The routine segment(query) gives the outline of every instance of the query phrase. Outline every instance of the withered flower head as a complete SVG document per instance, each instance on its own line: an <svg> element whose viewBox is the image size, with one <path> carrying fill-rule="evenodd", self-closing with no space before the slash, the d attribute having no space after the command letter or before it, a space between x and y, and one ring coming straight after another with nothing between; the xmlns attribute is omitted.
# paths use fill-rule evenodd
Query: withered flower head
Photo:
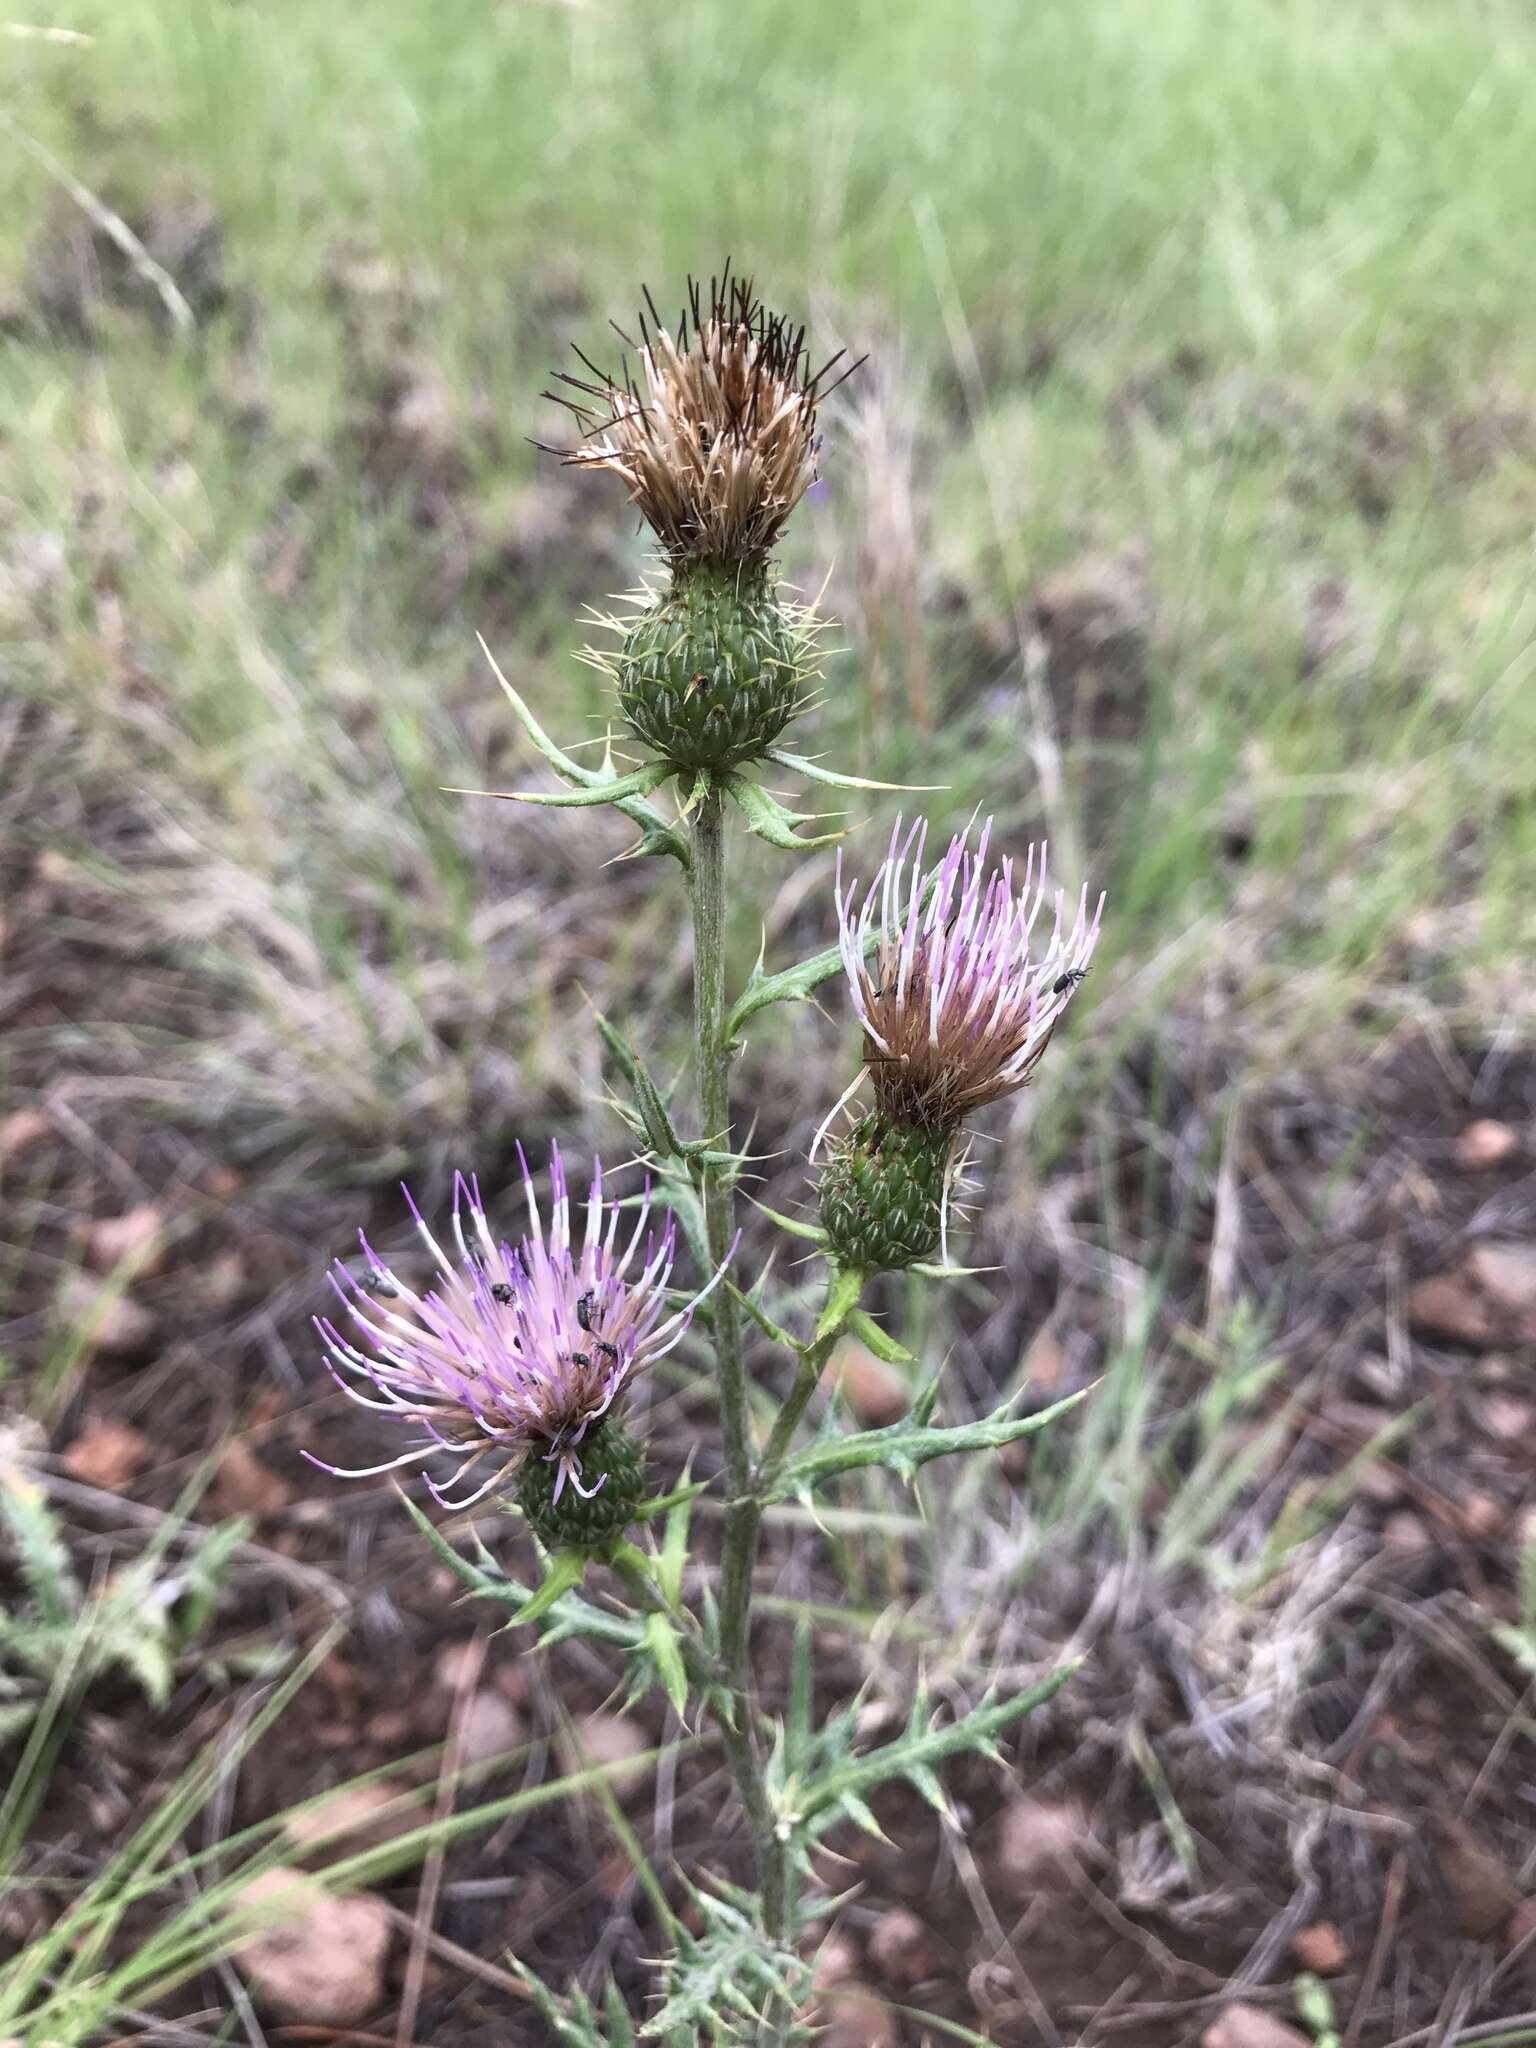
<svg viewBox="0 0 1536 2048"><path fill-rule="evenodd" d="M610 1463L584 1474L584 1454L630 1379L676 1345L719 1275L687 1306L669 1313L667 1292L675 1247L675 1223L669 1214L659 1232L649 1228L648 1198L631 1214L604 1198L601 1167L596 1165L584 1206L582 1242L573 1241L570 1197L558 1148L550 1148L551 1213L547 1229L520 1149L530 1228L517 1246L494 1236L476 1182L457 1175L452 1226L456 1259L436 1239L405 1191L420 1236L436 1267L432 1285L418 1292L384 1266L361 1237L369 1270L360 1281L338 1262L331 1280L357 1333L349 1337L327 1318L316 1319L336 1378L353 1399L414 1426L420 1434L402 1454L363 1473L322 1467L344 1477L369 1476L447 1453L460 1459L467 1484L478 1466L487 1474L447 1506L466 1507L510 1478L529 1459L546 1465L548 1504L558 1503L567 1484L586 1500L605 1485Z"/></svg>
<svg viewBox="0 0 1536 2048"><path fill-rule="evenodd" d="M853 883L843 892L840 860L837 897L842 958L865 1039L865 1058L882 1114L900 1124L937 1130L955 1127L972 1111L1025 1086L1087 970L1098 936L1103 897L1089 919L1085 890L1069 923L1060 892L1053 896L1046 942L1037 946L1036 929L1048 900L1045 847L1030 848L1018 883L1011 859L988 871L989 819L972 853L965 833L955 837L937 868L923 872L926 825L915 825L904 837L898 820L887 856L858 907Z"/></svg>
<svg viewBox="0 0 1536 2048"><path fill-rule="evenodd" d="M811 375L803 328L766 309L749 279L731 278L728 269L707 287L690 278L686 304L673 327L665 325L648 291L638 320L639 340L615 328L639 361L613 377L576 351L590 377L557 374L563 391L546 394L571 410L583 432L575 448L553 450L569 465L610 470L619 476L675 567L701 561L725 566L763 562L816 473L818 405L858 364L837 370L843 351Z"/></svg>

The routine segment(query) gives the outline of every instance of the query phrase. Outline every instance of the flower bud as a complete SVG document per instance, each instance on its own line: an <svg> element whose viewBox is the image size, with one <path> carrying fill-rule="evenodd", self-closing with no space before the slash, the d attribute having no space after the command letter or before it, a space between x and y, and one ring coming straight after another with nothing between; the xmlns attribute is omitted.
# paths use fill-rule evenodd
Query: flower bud
<svg viewBox="0 0 1536 2048"><path fill-rule="evenodd" d="M841 1266L866 1272L895 1271L930 1257L940 1244L947 1179L956 1139L953 1130L925 1128L888 1119L877 1110L868 1114L832 1146L819 1184L820 1214L833 1254Z"/></svg>
<svg viewBox="0 0 1536 2048"><path fill-rule="evenodd" d="M570 1485L557 1489L560 1462L546 1458L530 1458L517 1473L516 1502L541 1542L550 1550L600 1548L620 1535L633 1519L646 1491L645 1462L641 1446L620 1421L609 1415L588 1431L580 1445L584 1491Z"/></svg>
<svg viewBox="0 0 1536 2048"><path fill-rule="evenodd" d="M952 1129L977 1110L1027 1086L1086 975L1097 943L1103 898L1090 918L1085 889L1070 917L1062 894L1047 891L1045 848L1030 848L1021 874L1010 859L988 867L989 819L973 852L962 832L931 871L922 867L927 826L919 824L904 836L898 819L888 855L859 904L856 884L837 888L839 943L854 1008L863 1029L865 1062L881 1112L896 1122ZM1036 934L1045 911L1043 943Z"/></svg>
<svg viewBox="0 0 1536 2048"><path fill-rule="evenodd" d="M611 667L622 712L636 736L682 768L723 768L760 756L778 738L799 704L806 636L760 572L698 564L676 575L670 590L634 620Z"/></svg>

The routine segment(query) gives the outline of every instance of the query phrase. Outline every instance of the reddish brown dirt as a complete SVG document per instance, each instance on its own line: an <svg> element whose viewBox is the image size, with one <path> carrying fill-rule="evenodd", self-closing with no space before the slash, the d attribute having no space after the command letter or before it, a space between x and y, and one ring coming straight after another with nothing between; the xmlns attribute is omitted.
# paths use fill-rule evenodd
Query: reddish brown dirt
<svg viewBox="0 0 1536 2048"><path fill-rule="evenodd" d="M1322 1921L1337 1928L1347 1959L1332 1983L1343 2016L1364 1996L1359 2042L1392 2041L1448 2010L1484 2020L1530 2007L1530 1961L1506 1945L1508 1915L1529 1877L1531 1747L1518 1713L1522 1681L1488 1629L1515 1621L1514 1568L1536 1450L1525 1401L1530 1348L1450 1343L1414 1326L1411 1289L1480 1242L1536 1244L1536 1060L1412 1046L1326 1089L1297 1082L1249 1107L1241 1178L1216 1199L1215 1098L1182 1089L1164 1060L1155 1121L1134 1061L1109 1124L1123 1243L1167 1246L1160 1319L1171 1339L1198 1317L1215 1239L1237 1244L1233 1285L1271 1307L1282 1370L1245 1426L1282 1416L1280 1437L1227 1518L1230 1550L1310 1501L1346 1527L1347 1571L1322 1556L1325 1640L1308 1631L1305 1577L1285 1575L1249 1609L1253 1629L1272 1634L1284 1712L1225 1690L1232 1613L1188 1569L1163 1578L1131 1566L1098 1529L1074 1555L1051 1545L954 1683L967 1696L994 1659L1009 1669L1046 1660L1070 1639L1090 1652L1084 1671L1009 1751L1009 1769L973 1765L950 1774L963 1831L951 1839L916 1798L897 1791L878 1806L892 1846L839 1836L859 1886L842 1926L861 1956L892 1902L912 1907L932 1936L931 1969L902 1997L1013 2042L1035 2039L1043 2008L1064 2040L1193 2041L1231 1990L1285 2012L1297 1932ZM226 1659L256 1640L304 1644L341 1608L346 1637L241 1777L232 1826L443 1737L452 1695L434 1680L444 1651L476 1626L384 1487L320 1481L297 1457L303 1444L339 1458L368 1454L378 1439L316 1372L305 1325L320 1261L297 1227L263 1234L193 1137L98 1122L96 1144L167 1217L169 1246L156 1273L136 1285L157 1331L140 1349L96 1359L55 1421L56 1452L105 1419L151 1434L154 1457L121 1498L164 1507L210 1444L234 1428L243 1452L214 1483L212 1507L254 1511L265 1552L242 1568L213 1640ZM509 1949L557 1981L601 1954L640 2000L653 1931L597 1815L560 1808L450 1853L436 1926L443 1939L494 1965ZM166 1715L154 1717L120 1685L94 1696L67 1749L33 1851L37 1872L87 1868L193 1742L225 1726L236 1696L211 1668L191 1669ZM1067 1238L988 1221L981 1245L1009 1251L1016 1284L971 1334L979 1371L1001 1370L1034 1320L1054 1308L1067 1383L1100 1370L1109 1303L1073 1258L1103 1222L1085 1191ZM516 1635L492 1642L492 1677L519 1703L536 1747L484 1795L550 1770L560 1712L602 1705L616 1675L582 1648L534 1658ZM121 1214L120 1192L51 1121L6 1168L38 1222L38 1266L89 1213ZM438 1955L416 2024L419 2039L537 2038L519 2001ZM662 1809L664 1860L742 1871L714 1762L686 1759ZM998 1862L1004 1805L1022 1793L1084 1815L1080 1852L1042 1875L1009 1880ZM1174 1425L1201 1378L1191 1361L1161 1388L1146 1495L1150 1532L1188 1454ZM770 1550L764 1578L837 1603L839 1582L802 1539ZM110 1495L91 1495L51 1467L79 1542L134 1534ZM1476 1118L1506 1126L1516 1141L1497 1165L1462 1166L1457 1143ZM1413 1406L1413 1429L1330 1498L1326 1492L1366 1440ZM822 1683L829 1702L864 1675L856 1644L822 1636ZM659 1469L679 1469L700 1419L687 1405L664 1416L654 1438ZM1065 1459L1077 1417L1038 1445L1020 1499ZM6 1343L24 1356L38 1342L40 1306L20 1296ZM759 1640L764 1692L774 1698L784 1650L778 1625ZM526 1562L522 1540L494 1519L481 1527L509 1563ZM910 1655L885 1659L876 1696L899 1698ZM1189 1830L1181 1846L1163 1824L1156 1776ZM632 1814L649 1835L658 1811L643 1791ZM408 1874L389 1889L405 1913L415 1898ZM649 1734L665 1732L650 1703L634 1710ZM1045 1190L1071 1190L1071 1159Z"/></svg>

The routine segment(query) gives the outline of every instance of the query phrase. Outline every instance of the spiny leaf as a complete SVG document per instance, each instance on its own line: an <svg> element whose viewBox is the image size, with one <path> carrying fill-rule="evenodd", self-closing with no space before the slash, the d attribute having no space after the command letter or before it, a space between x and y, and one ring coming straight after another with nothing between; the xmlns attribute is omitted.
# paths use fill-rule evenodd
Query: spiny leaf
<svg viewBox="0 0 1536 2048"><path fill-rule="evenodd" d="M846 1317L846 1328L875 1356L885 1362L914 1367L918 1362L913 1353L882 1328L867 1311L856 1308Z"/></svg>
<svg viewBox="0 0 1536 2048"><path fill-rule="evenodd" d="M91 1661L99 1669L113 1663L133 1676L151 1705L162 1708L168 1700L174 1683L174 1664L164 1624L146 1626L142 1615L104 1611L97 1624L98 1640Z"/></svg>
<svg viewBox="0 0 1536 2048"><path fill-rule="evenodd" d="M610 1978L605 1989L604 2006L611 2048L633 2048L635 2037L632 2021L616 1981Z"/></svg>
<svg viewBox="0 0 1536 2048"><path fill-rule="evenodd" d="M66 1625L78 1610L82 1597L57 1521L39 1486L15 1468L0 1469L0 1515L16 1551L23 1582L45 1625Z"/></svg>
<svg viewBox="0 0 1536 2048"><path fill-rule="evenodd" d="M835 1270L830 1280L826 1302L817 1321L815 1336L818 1344L840 1331L857 1305L868 1277L858 1270L839 1268Z"/></svg>
<svg viewBox="0 0 1536 2048"><path fill-rule="evenodd" d="M595 783L585 788L541 792L487 790L444 785L444 793L459 794L554 808L581 808L621 802L624 798L645 796L655 790L672 772L666 763L652 762L623 776Z"/></svg>
<svg viewBox="0 0 1536 2048"><path fill-rule="evenodd" d="M636 1510L636 1519L644 1521L667 1515L680 1505L690 1503L708 1488L708 1482L688 1482L653 1500L641 1503Z"/></svg>
<svg viewBox="0 0 1536 2048"><path fill-rule="evenodd" d="M774 2000L790 2011L802 2003L808 1990L808 1966L794 1951L770 1941L753 1918L719 1898L690 1885L690 1894L706 1926L702 1937L685 1937L668 1964L665 2002L640 2030L642 2040L668 2036L691 2042L697 2038L696 2029L708 2028L712 2039L727 2039L719 2030L720 2010L726 2004L753 2019ZM756 2002L746 1995L756 1991Z"/></svg>
<svg viewBox="0 0 1536 2048"><path fill-rule="evenodd" d="M229 1567L238 1549L250 1537L251 1518L241 1515L217 1524L188 1560L183 1573L184 1586L176 1611L177 1634L184 1643L194 1640L209 1622L222 1594Z"/></svg>
<svg viewBox="0 0 1536 2048"><path fill-rule="evenodd" d="M825 768L815 761L777 748L767 749L767 758L780 765L820 783L841 788L877 791L895 791L915 793L933 793L943 791L949 785L906 785L858 777Z"/></svg>
<svg viewBox="0 0 1536 2048"><path fill-rule="evenodd" d="M434 1526L404 1488L395 1488L404 1508L438 1557L456 1574L471 1595L513 1609L508 1627L522 1625L537 1594L501 1571L481 1548L485 1563L480 1566L461 1555ZM634 1617L609 1614L590 1605L570 1591L555 1600L548 1624L541 1633L541 1641L548 1647L576 1637L592 1637L629 1651L640 1641L640 1625Z"/></svg>
<svg viewBox="0 0 1536 2048"><path fill-rule="evenodd" d="M976 1752L995 1742L997 1737L1051 1698L1074 1675L1082 1660L1078 1659L1057 1669L1027 1691L1006 1700L989 1699L957 1721L919 1733L910 1730L868 1755L820 1774L808 1788L805 1805L808 1822L820 1821L822 1830L828 1823L826 1817L848 1809L849 1800L860 1800L878 1786L898 1776L912 1779L915 1772L932 1773L939 1764L960 1754Z"/></svg>
<svg viewBox="0 0 1536 2048"><path fill-rule="evenodd" d="M730 1280L725 1283L732 1295L762 1334L776 1345L799 1353L802 1348L797 1340L770 1317L753 1296L741 1290Z"/></svg>
<svg viewBox="0 0 1536 2048"><path fill-rule="evenodd" d="M755 1202L754 1206L788 1234L823 1247L828 1243L828 1233L820 1226L786 1216L760 1202Z"/></svg>
<svg viewBox="0 0 1536 2048"><path fill-rule="evenodd" d="M923 1426L930 1425L941 1384L941 1374L936 1372L927 1381L914 1399L909 1418L913 1423Z"/></svg>
<svg viewBox="0 0 1536 2048"><path fill-rule="evenodd" d="M856 1790L844 1790L837 1803L841 1814L851 1819L866 1833L888 1846L890 1842L872 1810Z"/></svg>
<svg viewBox="0 0 1536 2048"><path fill-rule="evenodd" d="M819 1439L791 1455L773 1478L769 1499L783 1499L845 1472L871 1466L886 1466L907 1478L932 1460L959 1453L1000 1449L1049 1425L1087 1396L1084 1388L1034 1415L1009 1417L1003 1408L981 1421L942 1428L929 1427L911 1416L885 1428Z"/></svg>
<svg viewBox="0 0 1536 2048"><path fill-rule="evenodd" d="M512 1958L512 1966L523 1984L531 2002L562 2048L608 2048L603 2038L589 2021L582 2020L564 2003L520 1960Z"/></svg>
<svg viewBox="0 0 1536 2048"><path fill-rule="evenodd" d="M688 1695L687 1679L678 1632L665 1616L654 1613L646 1617L644 1628L644 1647L654 1665L666 1695L681 1720L685 1712Z"/></svg>
<svg viewBox="0 0 1536 2048"><path fill-rule="evenodd" d="M761 953L743 991L727 1017L724 1036L730 1041L755 1013L777 1002L806 1000L816 987L842 970L845 965L840 947L835 945L771 975L763 975ZM860 955L867 960L877 951L883 939L879 928L873 925L864 935ZM924 884L921 905L926 906L937 879L931 875Z"/></svg>
<svg viewBox="0 0 1536 2048"><path fill-rule="evenodd" d="M594 1012L594 1018L600 1035L633 1092L646 1139L659 1158L682 1157L684 1149L673 1128L664 1097L651 1079L634 1047L600 1012Z"/></svg>
<svg viewBox="0 0 1536 2048"><path fill-rule="evenodd" d="M539 1619L580 1582L584 1576L588 1561L585 1553L577 1550L563 1550L550 1559L543 1581L518 1612L519 1624L530 1624Z"/></svg>
<svg viewBox="0 0 1536 2048"><path fill-rule="evenodd" d="M934 1771L926 1764L919 1763L909 1767L905 1777L943 1819L949 1819L952 1815L952 1808Z"/></svg>
<svg viewBox="0 0 1536 2048"><path fill-rule="evenodd" d="M815 989L843 969L841 951L834 946L772 975L763 975L756 966L726 1020L725 1033L727 1039L733 1039L752 1016L763 1009L779 1002L806 1000Z"/></svg>
<svg viewBox="0 0 1536 2048"><path fill-rule="evenodd" d="M631 856L670 854L686 869L691 865L691 854L686 835L673 827L653 807L637 796L616 796L611 779L583 766L564 753L541 728L529 707L503 674L482 635L476 637L521 726L536 748L564 780L579 788L589 789L607 781L609 785L604 798L640 829L641 838L629 851Z"/></svg>
<svg viewBox="0 0 1536 2048"><path fill-rule="evenodd" d="M728 774L722 780L740 808L748 831L781 850L801 852L833 844L847 835L845 829L803 838L795 829L799 825L815 822L813 815L793 812L782 805L764 788L735 774Z"/></svg>
<svg viewBox="0 0 1536 2048"><path fill-rule="evenodd" d="M673 1608L681 1607L682 1599L682 1581L688 1553L688 1537L691 1518L692 1491L680 1491L680 1495L668 1511L661 1546L656 1565L656 1577L664 1596Z"/></svg>

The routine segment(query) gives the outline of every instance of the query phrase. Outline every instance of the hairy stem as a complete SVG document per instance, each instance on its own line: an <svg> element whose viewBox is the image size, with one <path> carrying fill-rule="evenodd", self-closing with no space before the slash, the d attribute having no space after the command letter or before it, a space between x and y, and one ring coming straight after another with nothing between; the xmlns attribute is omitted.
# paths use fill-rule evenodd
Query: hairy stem
<svg viewBox="0 0 1536 2048"><path fill-rule="evenodd" d="M802 1354L795 1381L776 1419L756 1472L754 1491L760 1496L778 1471L793 1441L795 1431L817 1387L838 1335L834 1330L808 1347Z"/></svg>
<svg viewBox="0 0 1536 2048"><path fill-rule="evenodd" d="M752 1579L761 1515L752 1491L752 1451L738 1306L729 1288L717 1293L713 1319L727 1490L721 1574L720 1644L726 1682L734 1699L732 1721L723 1728L728 1754L754 1840L767 1933L777 1940L788 1931L784 1848L775 1833L752 1722L748 1652ZM701 800L694 817L690 889L694 942L695 1045L703 1136L714 1150L729 1152L728 1049L725 1040L725 853L723 793L713 785ZM716 1266L726 1259L735 1237L734 1171L728 1164L704 1160L699 1170L709 1254Z"/></svg>

